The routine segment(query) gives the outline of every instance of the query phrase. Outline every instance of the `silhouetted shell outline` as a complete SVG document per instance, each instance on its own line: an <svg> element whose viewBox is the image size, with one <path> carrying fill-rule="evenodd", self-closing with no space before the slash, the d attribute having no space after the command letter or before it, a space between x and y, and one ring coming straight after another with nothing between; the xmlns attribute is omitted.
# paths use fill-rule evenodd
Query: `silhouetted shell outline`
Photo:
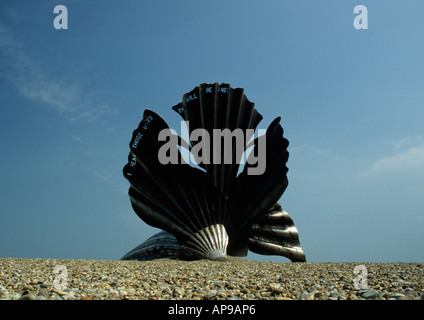
<svg viewBox="0 0 424 320"><path fill-rule="evenodd" d="M287 149L289 142L283 135L283 129L280 124L281 117L277 117L268 127L265 135L257 137L253 140L253 149L249 157L257 156L259 143L266 142L266 161L265 172L260 175L248 175L247 170L256 166L248 159L242 171L238 174L240 168L234 151L235 147L234 141L232 147L233 155L231 164L217 163L206 164L200 163L201 169L185 164L179 148L193 149L197 141L185 141L178 136L176 146L180 162L176 164L161 164L158 158L159 149L167 142L158 140L159 132L164 129L170 129L164 120L153 111L146 109L138 128L133 131L128 162L123 168L124 177L130 182L129 195L132 207L138 216L149 225L163 230L126 254L120 259L147 260L158 258L198 259L225 260L227 256L246 256L249 249L255 253L285 256L293 261L306 261L305 255L300 245L297 229L292 220L277 202L284 192L288 184L286 164L289 156ZM196 129L205 129L212 138L214 129L241 129L246 137L248 129L256 130L262 118L252 102L247 99L242 88L231 88L229 84L202 84L183 95L183 101L172 107L189 125L189 135ZM211 147L210 154L212 159L216 151Z"/></svg>

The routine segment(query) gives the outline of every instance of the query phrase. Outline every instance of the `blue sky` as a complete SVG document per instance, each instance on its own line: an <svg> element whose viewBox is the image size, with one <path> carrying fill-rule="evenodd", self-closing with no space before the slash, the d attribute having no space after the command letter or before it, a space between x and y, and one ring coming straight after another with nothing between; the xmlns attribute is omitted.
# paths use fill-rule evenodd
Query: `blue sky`
<svg viewBox="0 0 424 320"><path fill-rule="evenodd" d="M150 108L162 116L170 126L179 130L181 118L170 108L181 100L183 94L203 82L229 83L234 87L242 87L264 117L258 128L266 128L275 117L281 116L285 135L289 141L289 186L279 202L291 216L299 230L301 243L308 260L314 262L333 261L424 262L424 107L424 26L422 1L337 1L135 1L64 0L59 1L2 0L0 7L0 257L92 259L116 259L158 231L141 221L132 210L127 193L129 185L122 175L122 168L126 164L132 132L138 125L145 108ZM68 30L55 30L53 8L60 3L68 8ZM353 8L360 3L368 8L368 30L355 30ZM283 261L287 258L249 254L248 259Z"/></svg>

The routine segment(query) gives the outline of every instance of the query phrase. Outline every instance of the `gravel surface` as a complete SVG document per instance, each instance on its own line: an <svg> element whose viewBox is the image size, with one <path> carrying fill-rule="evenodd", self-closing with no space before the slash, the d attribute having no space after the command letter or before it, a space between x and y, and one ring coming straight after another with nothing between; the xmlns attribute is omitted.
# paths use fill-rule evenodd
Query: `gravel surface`
<svg viewBox="0 0 424 320"><path fill-rule="evenodd" d="M159 300L180 299L199 300L203 299L214 300L365 300L373 299L382 300L424 300L424 263L303 263L261 262L231 257L225 262L214 262L206 260L192 261L179 261L163 259L143 262L133 261L99 260L28 259L22 258L0 258L0 300L87 300L138 299Z"/></svg>

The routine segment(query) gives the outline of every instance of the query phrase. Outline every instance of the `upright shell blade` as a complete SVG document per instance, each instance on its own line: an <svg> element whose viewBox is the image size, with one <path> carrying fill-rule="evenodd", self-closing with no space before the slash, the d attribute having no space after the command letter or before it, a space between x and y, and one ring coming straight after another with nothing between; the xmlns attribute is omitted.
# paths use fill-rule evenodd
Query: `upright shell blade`
<svg viewBox="0 0 424 320"><path fill-rule="evenodd" d="M279 255L284 256L295 262L306 262L306 257L300 245L298 231L295 225L287 212L284 211L279 204L275 204L266 214L257 219L251 227L249 239L249 250L256 253L267 255Z"/></svg>

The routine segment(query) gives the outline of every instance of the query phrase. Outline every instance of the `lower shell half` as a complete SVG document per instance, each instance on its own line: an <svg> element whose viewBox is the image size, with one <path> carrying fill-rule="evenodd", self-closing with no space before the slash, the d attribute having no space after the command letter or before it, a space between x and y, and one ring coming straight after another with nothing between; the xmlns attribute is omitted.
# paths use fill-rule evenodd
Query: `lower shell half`
<svg viewBox="0 0 424 320"><path fill-rule="evenodd" d="M223 225L215 225L209 227L194 235L190 240L183 244L178 241L175 236L165 231L162 231L154 235L138 246L123 256L121 260L133 260L144 261L164 258L169 259L189 260L206 259L217 261L225 261L227 258L228 235ZM252 225L248 241L248 247L250 251L264 255L274 255L283 256L289 259L293 262L306 262L306 257L300 245L298 231L288 213L282 209L280 205L276 204L263 216Z"/></svg>

